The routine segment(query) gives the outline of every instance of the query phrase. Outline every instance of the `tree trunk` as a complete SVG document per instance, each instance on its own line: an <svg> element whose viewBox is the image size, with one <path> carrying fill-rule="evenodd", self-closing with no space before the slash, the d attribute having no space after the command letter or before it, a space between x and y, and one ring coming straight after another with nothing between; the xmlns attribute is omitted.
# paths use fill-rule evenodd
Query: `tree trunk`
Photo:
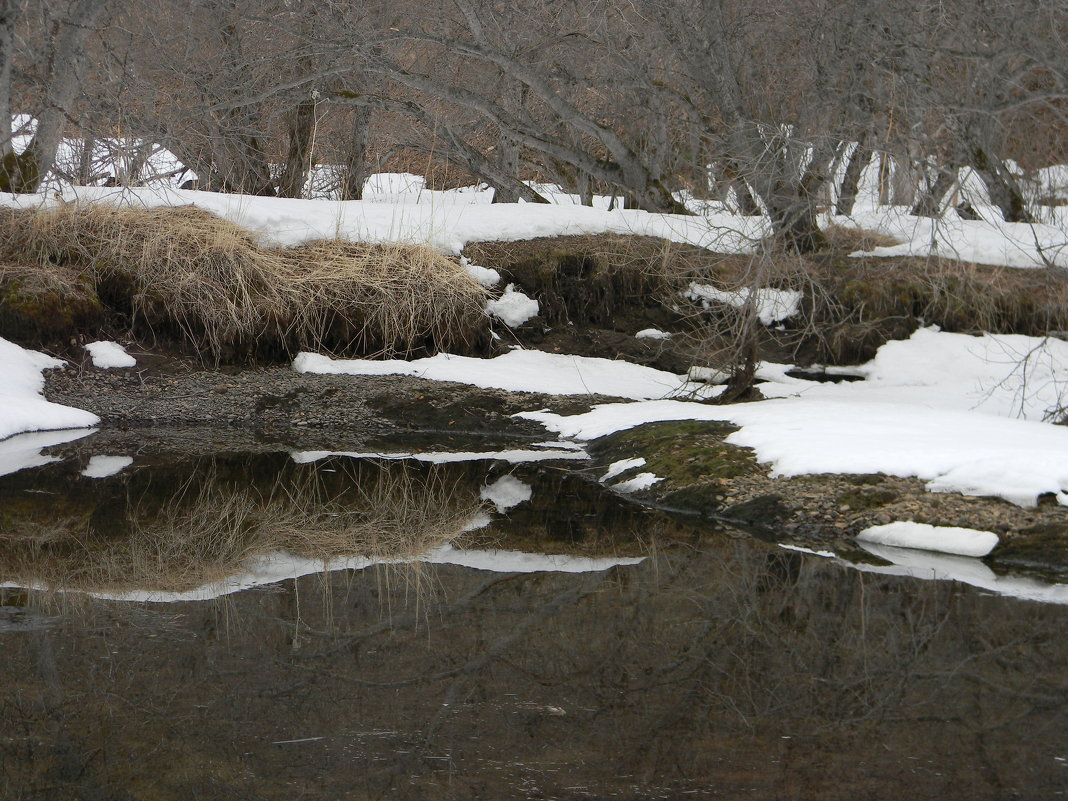
<svg viewBox="0 0 1068 801"><path fill-rule="evenodd" d="M873 152L864 144L866 137L862 137L853 150L838 190L835 206L835 212L839 215L848 215L852 214L856 199L859 181L865 167L870 161Z"/></svg>
<svg viewBox="0 0 1068 801"><path fill-rule="evenodd" d="M366 106L357 106L353 113L350 145L348 150L341 190L341 200L361 200L364 186L369 174L367 156L370 134L371 108Z"/></svg>
<svg viewBox="0 0 1068 801"><path fill-rule="evenodd" d="M950 167L939 171L934 183L920 191L919 196L913 206L910 213L915 216L938 217L940 213L941 202L946 193L951 189L957 178L957 171L955 167Z"/></svg>
<svg viewBox="0 0 1068 801"><path fill-rule="evenodd" d="M493 184L494 192L493 203L517 203L520 199L519 183L520 145L518 141L502 130L498 138L497 153L497 166L501 173L511 179L508 183Z"/></svg>
<svg viewBox="0 0 1068 801"><path fill-rule="evenodd" d="M78 184L84 186L89 185L92 178L93 154L95 147L96 141L93 136L85 135L82 140L76 176L76 180Z"/></svg>
<svg viewBox="0 0 1068 801"><path fill-rule="evenodd" d="M309 173L312 166L313 156L312 152L316 121L316 99L313 97L300 102L294 111L290 120L288 135L289 142L286 162L278 184L278 196L290 198L299 198L303 196Z"/></svg>
<svg viewBox="0 0 1068 801"><path fill-rule="evenodd" d="M1002 160L998 157L989 155L983 147L973 148L972 159L976 169L986 185L992 202L1000 209L1006 222L1017 222L1032 223L1036 221L1028 209L1018 184Z"/></svg>
<svg viewBox="0 0 1068 801"><path fill-rule="evenodd" d="M22 193L36 192L53 165L67 120L73 117L73 105L80 89L80 74L85 61L85 42L97 19L107 4L107 0L78 0L69 17L61 22L52 38L48 74L48 84L45 88L45 105L37 118L37 127L31 143L8 172L8 158L4 162L4 175L0 176L0 185L7 181L7 191Z"/></svg>
<svg viewBox="0 0 1068 801"><path fill-rule="evenodd" d="M0 160L12 153L11 132L10 80L12 63L14 55L14 31L16 19L16 0L0 0Z"/></svg>

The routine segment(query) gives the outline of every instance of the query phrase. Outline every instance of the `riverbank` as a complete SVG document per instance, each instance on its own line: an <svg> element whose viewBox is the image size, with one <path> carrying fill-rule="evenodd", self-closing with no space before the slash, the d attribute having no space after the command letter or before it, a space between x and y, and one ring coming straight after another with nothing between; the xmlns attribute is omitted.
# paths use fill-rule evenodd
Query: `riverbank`
<svg viewBox="0 0 1068 801"><path fill-rule="evenodd" d="M206 369L190 361L140 354L140 368L105 370L88 364L45 372L47 399L85 409L102 418L101 431L83 446L102 453L169 450L188 455L222 450L383 451L391 438L403 438L408 449L422 441L428 451L449 449L492 454L495 450L527 446L553 439L542 424L516 415L546 408L561 416L580 415L614 400L604 396L557 396L528 392L513 392L408 376L305 375L288 368ZM924 480L873 473L773 476L752 450L725 441L739 428L724 422L676 421L650 423L585 442L590 460L561 462L560 468L598 483L614 464L628 462L604 483L631 500L675 515L699 528L740 532L782 544L858 556L853 538L866 528L902 520L995 532L1002 542L988 562L997 569L1038 572L1044 576L1068 573L1068 508L1046 495L1029 509L997 498L930 492ZM648 486L626 484L641 473L657 479Z"/></svg>

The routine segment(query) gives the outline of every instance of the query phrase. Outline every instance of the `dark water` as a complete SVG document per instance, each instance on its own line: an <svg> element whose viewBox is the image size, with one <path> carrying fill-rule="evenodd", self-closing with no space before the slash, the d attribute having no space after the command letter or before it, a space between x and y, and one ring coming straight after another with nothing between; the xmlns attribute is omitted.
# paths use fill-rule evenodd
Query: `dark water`
<svg viewBox="0 0 1068 801"><path fill-rule="evenodd" d="M476 462L442 465L332 457L301 465L285 454L184 458L144 456L108 479L83 478L85 459L76 457L0 477L0 705L0 790L13 799L472 799L476 798L1043 799L1068 795L1068 608L994 596L961 584L870 574L725 532L698 531L632 507L550 466ZM496 549L589 558L644 557L643 561L591 572L500 572L424 562L306 574L197 602L149 603L98 599L135 590L185 594L221 581L268 551L327 561L356 553L371 562L405 561L444 544L468 553ZM531 487L531 498L500 514L479 494L506 474ZM458 536L457 530L488 510L491 524Z"/></svg>

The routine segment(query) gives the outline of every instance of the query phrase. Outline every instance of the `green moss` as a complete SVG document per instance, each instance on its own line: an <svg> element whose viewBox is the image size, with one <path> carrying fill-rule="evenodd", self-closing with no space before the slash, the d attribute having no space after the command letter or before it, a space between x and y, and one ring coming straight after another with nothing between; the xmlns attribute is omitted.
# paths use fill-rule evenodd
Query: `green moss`
<svg viewBox="0 0 1068 801"><path fill-rule="evenodd" d="M606 465L617 459L643 457L647 462L636 471L653 473L662 478L661 487L666 490L717 479L729 479L757 473L760 469L751 450L726 443L724 439L738 428L725 423L690 421L673 421L648 424L614 434L597 441L592 450Z"/></svg>
<svg viewBox="0 0 1068 801"><path fill-rule="evenodd" d="M63 274L51 275L42 268L40 272L23 271L0 281L0 336L17 341L30 343L37 347L62 345L79 332L100 327L105 319L104 307L86 277Z"/></svg>

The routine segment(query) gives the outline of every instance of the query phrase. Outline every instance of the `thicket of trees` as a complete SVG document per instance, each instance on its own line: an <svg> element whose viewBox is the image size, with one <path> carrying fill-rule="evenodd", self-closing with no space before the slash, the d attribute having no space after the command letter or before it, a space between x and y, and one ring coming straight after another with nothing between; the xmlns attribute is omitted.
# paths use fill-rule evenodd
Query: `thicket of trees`
<svg viewBox="0 0 1068 801"><path fill-rule="evenodd" d="M1023 171L1068 160L1068 10L1062 0L957 0L765 0L436 0L357 3L327 0L0 0L0 120L20 113L38 120L30 147L18 154L0 124L0 190L37 191L64 136L82 140L85 157L62 178L77 183L136 183L154 145L168 148L198 177L200 189L298 197L308 193L312 167L329 165L330 191L356 200L370 171L398 168L426 174L434 185L487 182L501 201L542 200L525 180L553 181L589 201L595 192L617 195L620 203L653 211L682 211L681 192L725 202L741 214L767 213L784 247L806 252L819 244L816 210L828 202L849 213L861 168L879 158L882 199L912 206L915 214L937 214L966 165L980 177L1006 221L1030 221L1035 206L1020 184ZM93 164L94 144L123 140L122 169L103 172Z"/></svg>

